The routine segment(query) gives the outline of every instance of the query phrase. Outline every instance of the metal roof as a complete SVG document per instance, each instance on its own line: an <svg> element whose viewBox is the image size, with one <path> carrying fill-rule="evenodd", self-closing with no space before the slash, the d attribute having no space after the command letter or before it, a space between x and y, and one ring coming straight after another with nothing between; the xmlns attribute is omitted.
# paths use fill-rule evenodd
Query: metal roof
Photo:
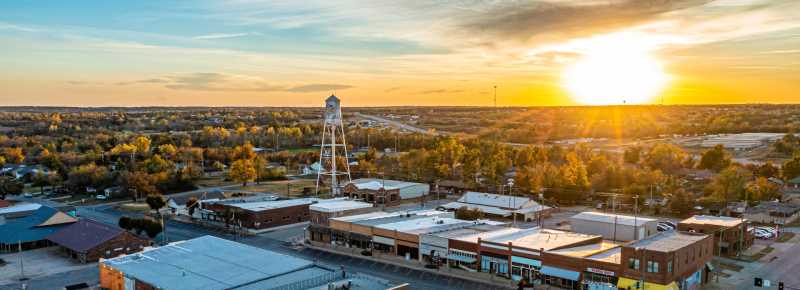
<svg viewBox="0 0 800 290"><path fill-rule="evenodd" d="M160 289L180 290L201 289L209 290L226 289L249 289L254 285L307 269L315 267L313 262L211 236L201 237L147 250L143 252L102 261L100 263L122 272L127 277L134 278ZM307 278L314 278L301 275L296 279ZM272 282L270 286L280 286Z"/></svg>
<svg viewBox="0 0 800 290"><path fill-rule="evenodd" d="M531 201L529 198L516 196L492 194L489 193L475 192L470 191L463 194L458 200L458 202L479 205L510 209L520 209Z"/></svg>
<svg viewBox="0 0 800 290"><path fill-rule="evenodd" d="M377 190L382 187L388 190L395 189L399 189L427 184L412 182L393 180L384 179L368 178L363 178L359 179L355 179L350 182L360 189Z"/></svg>
<svg viewBox="0 0 800 290"><path fill-rule="evenodd" d="M39 226L43 223L47 221L56 214L61 213L57 210L46 206L41 206L28 215L22 217L5 219L5 223L0 225L0 243L5 244L15 244L19 242L23 243L43 240L49 235L62 228L65 224L58 224L46 226Z"/></svg>
<svg viewBox="0 0 800 290"><path fill-rule="evenodd" d="M571 217L571 219L599 222L612 224L616 223L617 224L633 226L635 222L637 226L645 225L644 224L657 221L651 218L622 215L597 212L582 212Z"/></svg>
<svg viewBox="0 0 800 290"><path fill-rule="evenodd" d="M310 205L310 210L321 212L338 212L357 209L373 207L373 204L358 201L350 200L339 200L327 201L323 200L318 203Z"/></svg>
<svg viewBox="0 0 800 290"><path fill-rule="evenodd" d="M598 235L591 235L547 229L536 228L529 229L522 229L508 233L482 238L484 240L492 242L505 244L510 242L515 246L523 247L537 250L542 249L547 250L556 249L567 246L601 237Z"/></svg>
<svg viewBox="0 0 800 290"><path fill-rule="evenodd" d="M85 252L102 244L105 242L114 238L125 232L124 230L115 226L112 226L89 219L83 219L61 228L60 230L46 237L49 240L59 245L77 252Z"/></svg>
<svg viewBox="0 0 800 290"><path fill-rule="evenodd" d="M695 215L691 217L680 222L680 223L691 224L695 224L714 225L726 227L735 227L742 223L742 219L732 217L722 216Z"/></svg>

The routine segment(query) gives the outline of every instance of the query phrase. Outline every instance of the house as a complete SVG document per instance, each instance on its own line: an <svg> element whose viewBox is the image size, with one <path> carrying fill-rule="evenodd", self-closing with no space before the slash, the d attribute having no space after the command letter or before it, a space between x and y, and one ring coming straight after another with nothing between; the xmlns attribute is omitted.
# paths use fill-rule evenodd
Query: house
<svg viewBox="0 0 800 290"><path fill-rule="evenodd" d="M631 241L641 239L657 233L657 220L649 218L597 212L582 212L575 215L570 218L570 226L572 231L581 233L601 235L606 239L617 241Z"/></svg>
<svg viewBox="0 0 800 290"><path fill-rule="evenodd" d="M452 202L442 205L441 207L448 210L456 210L463 207L473 210L480 210L485 214L493 217L504 218L517 218L521 221L530 221L538 219L540 215L543 217L549 217L553 209L550 207L542 205L530 198L526 197L506 195L501 195L486 193L469 191L464 193L456 202Z"/></svg>
<svg viewBox="0 0 800 290"><path fill-rule="evenodd" d="M681 231L707 234L713 236L714 248L714 254L721 256L732 256L750 247L754 240L754 236L747 229L747 224L743 218L736 218L724 216L717 216L697 215L679 222L677 229Z"/></svg>
<svg viewBox="0 0 800 290"><path fill-rule="evenodd" d="M207 192L198 192L190 194L185 194L169 196L166 202L167 207L174 213L179 214L189 214L185 211L187 202L194 197L199 203L197 208L201 208L201 204L205 202L209 202L222 200L226 198L226 195L220 190L212 190ZM194 212L199 215L199 210Z"/></svg>
<svg viewBox="0 0 800 290"><path fill-rule="evenodd" d="M19 247L26 249L32 249L44 247L52 245L45 237L59 230L69 224L76 222L77 219L65 213L50 207L37 204L25 204L3 209L0 213L0 246L0 252L4 252L17 251Z"/></svg>
<svg viewBox="0 0 800 290"><path fill-rule="evenodd" d="M142 252L104 260L99 263L100 288L111 290L144 289L197 289L212 290L235 289L239 290L256 289L317 289L324 286L349 284L351 290L379 289L408 289L406 284L402 285L362 274L347 273L303 259L258 248L211 236L205 236L197 238L169 244L158 248L147 248Z"/></svg>
<svg viewBox="0 0 800 290"><path fill-rule="evenodd" d="M351 181L344 186L343 191L344 195L378 205L397 205L404 201L409 201L420 200L430 193L430 185L422 183L408 182L404 181L369 178L362 178Z"/></svg>
<svg viewBox="0 0 800 290"><path fill-rule="evenodd" d="M57 231L47 236L46 239L60 247L62 251L72 258L76 259L82 263L93 262L102 258L106 259L141 251L145 247L150 245L150 241L138 237L118 227L105 224L89 219L81 219L76 222L63 227Z"/></svg>
<svg viewBox="0 0 800 290"><path fill-rule="evenodd" d="M800 205L788 203L774 202L766 201L768 202L762 202L758 205L748 208L744 211L743 216L746 220L758 223L783 225L794 222L800 215Z"/></svg>

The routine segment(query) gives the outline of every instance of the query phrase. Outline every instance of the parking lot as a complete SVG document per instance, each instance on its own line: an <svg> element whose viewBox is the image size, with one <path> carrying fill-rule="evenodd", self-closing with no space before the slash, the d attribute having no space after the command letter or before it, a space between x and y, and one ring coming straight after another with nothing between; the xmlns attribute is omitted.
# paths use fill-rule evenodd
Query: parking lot
<svg viewBox="0 0 800 290"><path fill-rule="evenodd" d="M46 248L24 251L21 253L22 257L22 267L20 267L20 253L4 254L0 256L7 264L4 266L0 267L0 285L15 284L19 284L24 272L24 277L30 280L36 280L39 278L67 272L89 269L97 269L97 263L82 264L59 253L57 247Z"/></svg>

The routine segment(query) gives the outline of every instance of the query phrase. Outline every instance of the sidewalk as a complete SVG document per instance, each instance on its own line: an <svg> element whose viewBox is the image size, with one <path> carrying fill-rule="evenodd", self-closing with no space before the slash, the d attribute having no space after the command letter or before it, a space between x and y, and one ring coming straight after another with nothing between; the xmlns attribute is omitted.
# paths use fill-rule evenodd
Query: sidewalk
<svg viewBox="0 0 800 290"><path fill-rule="evenodd" d="M353 249L342 250L332 249L332 247L306 243L305 246L309 248L335 254L349 256L355 258L368 260L379 263L383 263L416 270L420 271L424 271L435 274L483 284L487 284L505 289L516 289L516 282L511 281L498 277L492 279L488 273L476 272L469 272L462 270L454 269L447 267L442 267L438 269L430 269L426 268L419 262L415 260L411 261L406 261L400 258L394 259L386 257L380 258L373 256L364 256L359 253L352 253ZM482 278L475 278L477 277L484 277Z"/></svg>

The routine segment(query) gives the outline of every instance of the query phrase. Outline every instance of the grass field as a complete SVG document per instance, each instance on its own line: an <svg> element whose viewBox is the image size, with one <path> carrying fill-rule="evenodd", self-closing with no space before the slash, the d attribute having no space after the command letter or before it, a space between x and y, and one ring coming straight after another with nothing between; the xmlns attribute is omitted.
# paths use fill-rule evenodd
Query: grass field
<svg viewBox="0 0 800 290"><path fill-rule="evenodd" d="M291 180L260 182L260 184L250 183L246 186L238 186L229 189L236 190L273 193L283 197L302 197L304 188L309 188L310 192L313 196L316 181L313 179L294 179ZM327 192L327 189L320 191Z"/></svg>

